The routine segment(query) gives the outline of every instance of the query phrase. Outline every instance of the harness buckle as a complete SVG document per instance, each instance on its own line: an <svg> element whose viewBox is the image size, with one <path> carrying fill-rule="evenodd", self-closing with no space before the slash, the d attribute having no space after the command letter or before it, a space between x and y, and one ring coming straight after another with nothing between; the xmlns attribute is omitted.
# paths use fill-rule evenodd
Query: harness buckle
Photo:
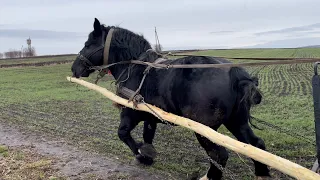
<svg viewBox="0 0 320 180"><path fill-rule="evenodd" d="M95 81L95 84L97 84L100 79L104 77L107 73L107 68L103 69L101 69L97 75L97 77Z"/></svg>

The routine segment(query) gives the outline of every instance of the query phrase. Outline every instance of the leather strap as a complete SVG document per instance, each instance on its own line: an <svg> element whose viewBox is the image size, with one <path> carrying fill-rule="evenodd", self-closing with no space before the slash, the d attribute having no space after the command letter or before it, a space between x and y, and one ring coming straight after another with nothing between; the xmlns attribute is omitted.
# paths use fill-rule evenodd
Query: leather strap
<svg viewBox="0 0 320 180"><path fill-rule="evenodd" d="M108 61L110 48L112 37L114 30L115 29L111 28L108 33L106 38L105 43L103 55L104 59L103 60L103 64L104 66L108 65ZM103 68L99 73L96 80L95 79L95 84L97 84L99 80L100 79L105 76L108 72L107 73L107 68Z"/></svg>
<svg viewBox="0 0 320 180"><path fill-rule="evenodd" d="M104 52L104 60L103 65L108 65L108 61L110 46L112 37L114 30L115 29L111 28L108 33L106 38Z"/></svg>

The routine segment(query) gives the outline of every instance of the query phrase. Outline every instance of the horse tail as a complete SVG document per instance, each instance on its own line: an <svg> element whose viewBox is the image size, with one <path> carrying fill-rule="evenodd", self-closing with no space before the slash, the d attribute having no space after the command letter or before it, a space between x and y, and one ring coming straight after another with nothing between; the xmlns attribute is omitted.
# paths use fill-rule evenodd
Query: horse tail
<svg viewBox="0 0 320 180"><path fill-rule="evenodd" d="M250 109L253 106L261 103L262 99L262 94L258 88L259 83L258 82L258 78L256 77L251 77L248 72L246 72L243 68L237 67L232 67L229 72L230 78L230 83L232 90L236 95L236 102L235 109L237 114L240 113L243 115L247 117L247 119L252 126L258 129L260 129L259 128L252 124L251 120Z"/></svg>

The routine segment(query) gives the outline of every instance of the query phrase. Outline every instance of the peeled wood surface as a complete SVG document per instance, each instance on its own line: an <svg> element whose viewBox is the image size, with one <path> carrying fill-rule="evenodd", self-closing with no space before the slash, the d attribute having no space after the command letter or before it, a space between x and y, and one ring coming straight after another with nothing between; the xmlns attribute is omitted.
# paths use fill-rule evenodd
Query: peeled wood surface
<svg viewBox="0 0 320 180"><path fill-rule="evenodd" d="M166 112L161 109L154 106L147 104L165 120L192 130L203 136L207 138L213 142L234 151L247 156L282 172L295 178L303 180L319 180L320 176L314 172L308 169L281 157L277 156L248 144L243 143L234 139L230 137L219 133L210 128L209 127L195 121ZM134 108L132 102L128 103L128 100L122 98L111 92L106 89L99 86L80 79L68 77L67 78L68 81L77 83L102 94L111 100L118 103L130 108ZM153 112L143 104L139 104L135 109L153 114Z"/></svg>

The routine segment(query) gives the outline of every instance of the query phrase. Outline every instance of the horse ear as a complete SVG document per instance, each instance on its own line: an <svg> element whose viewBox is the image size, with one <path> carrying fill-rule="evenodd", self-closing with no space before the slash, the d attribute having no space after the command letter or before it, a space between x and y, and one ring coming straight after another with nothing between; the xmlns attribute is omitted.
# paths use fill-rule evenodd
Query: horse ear
<svg viewBox="0 0 320 180"><path fill-rule="evenodd" d="M100 34L101 32L101 25L98 19L96 17L93 25L94 29L94 31L96 34Z"/></svg>

